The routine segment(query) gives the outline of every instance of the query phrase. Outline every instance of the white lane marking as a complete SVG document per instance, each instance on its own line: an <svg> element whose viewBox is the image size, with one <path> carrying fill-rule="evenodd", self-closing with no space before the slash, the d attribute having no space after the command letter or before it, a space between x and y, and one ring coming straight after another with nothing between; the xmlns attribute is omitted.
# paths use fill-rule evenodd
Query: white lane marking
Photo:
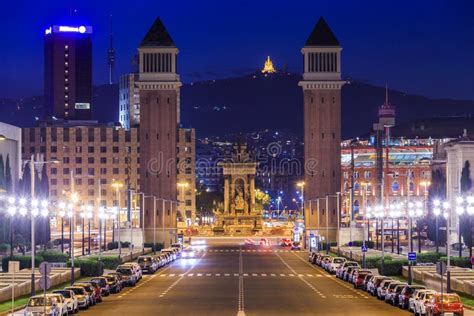
<svg viewBox="0 0 474 316"><path fill-rule="evenodd" d="M248 273L244 273L243 276L248 276Z"/></svg>
<svg viewBox="0 0 474 316"><path fill-rule="evenodd" d="M214 275L216 276L220 276L222 274L218 273L216 274Z"/></svg>
<svg viewBox="0 0 474 316"><path fill-rule="evenodd" d="M268 275L264 273L260 274L265 277L266 276Z"/></svg>
<svg viewBox="0 0 474 316"><path fill-rule="evenodd" d="M273 272L271 275L272 277L276 276Z"/></svg>
<svg viewBox="0 0 474 316"><path fill-rule="evenodd" d="M258 274L254 273L252 273L252 276L258 276Z"/></svg>
<svg viewBox="0 0 474 316"><path fill-rule="evenodd" d="M313 286L313 285L303 278L304 275L300 274L297 273L281 256L277 253L274 254L286 265L286 266L290 271L297 275L298 275L298 279L302 281L304 283L309 287L323 299L324 299L328 298L321 292Z"/></svg>
<svg viewBox="0 0 474 316"><path fill-rule="evenodd" d="M212 274L211 273L207 273L206 276L211 276Z"/></svg>
<svg viewBox="0 0 474 316"><path fill-rule="evenodd" d="M240 274L238 273L234 273L234 276L240 276Z"/></svg>
<svg viewBox="0 0 474 316"><path fill-rule="evenodd" d="M198 273L197 276L199 277L203 275L202 273Z"/></svg>
<svg viewBox="0 0 474 316"><path fill-rule="evenodd" d="M191 273L187 275L189 276L190 277L191 277L195 274Z"/></svg>
<svg viewBox="0 0 474 316"><path fill-rule="evenodd" d="M175 274L171 274L168 276L173 277L175 276Z"/></svg>
<svg viewBox="0 0 474 316"><path fill-rule="evenodd" d="M188 270L184 272L182 276L181 276L166 289L159 297L163 297L164 296L180 282L185 276L185 275L192 276L193 274L188 272L191 272L205 256L207 254L203 254L194 265L191 266Z"/></svg>
<svg viewBox="0 0 474 316"><path fill-rule="evenodd" d="M238 309L237 316L245 316L244 299L244 279L242 275L243 275L243 259L242 252L240 252L239 255L239 290L238 305Z"/></svg>

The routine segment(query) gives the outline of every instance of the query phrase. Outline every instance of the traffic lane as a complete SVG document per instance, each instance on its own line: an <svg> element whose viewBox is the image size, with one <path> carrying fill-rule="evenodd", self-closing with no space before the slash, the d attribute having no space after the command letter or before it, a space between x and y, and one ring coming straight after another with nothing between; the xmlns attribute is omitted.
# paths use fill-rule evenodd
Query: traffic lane
<svg viewBox="0 0 474 316"><path fill-rule="evenodd" d="M243 253L243 273L244 271L243 283L244 311L246 315L314 315L324 301L323 296L315 292L309 285L298 278L279 258L276 252L257 252Z"/></svg>
<svg viewBox="0 0 474 316"><path fill-rule="evenodd" d="M220 275L219 277L214 276L210 277L204 276L199 276L195 275L185 277L168 291L163 297L158 296L154 303L153 312L157 315L217 315L236 315L238 310L238 277Z"/></svg>
<svg viewBox="0 0 474 316"><path fill-rule="evenodd" d="M206 274L210 273L214 274L218 273L225 274L231 274L239 272L239 252L237 251L235 252L222 252L224 253L216 252L207 252L205 258L203 258L198 266L194 269L193 273L199 273ZM190 259L180 259L185 261Z"/></svg>
<svg viewBox="0 0 474 316"><path fill-rule="evenodd" d="M296 271L300 271L304 276L306 272L318 273L317 277L310 278L305 278L305 280L321 291L327 298L325 304L325 311L335 315L340 312L338 306L342 304L362 315L411 315L411 313L380 301L361 290L354 289L352 284L343 281L338 279L333 275L331 275L321 268L313 265L309 263L303 253L285 253L280 256Z"/></svg>

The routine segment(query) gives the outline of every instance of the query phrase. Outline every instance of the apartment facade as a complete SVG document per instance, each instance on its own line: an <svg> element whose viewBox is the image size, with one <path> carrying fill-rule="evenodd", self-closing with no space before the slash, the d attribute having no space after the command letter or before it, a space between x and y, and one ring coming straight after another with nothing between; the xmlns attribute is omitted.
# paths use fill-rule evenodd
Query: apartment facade
<svg viewBox="0 0 474 316"><path fill-rule="evenodd" d="M189 128L190 129L180 128L178 131L178 146L177 150L178 164L177 173L178 193L177 200L179 201L178 206L178 210L179 214L178 219L180 223L184 223L187 227L193 226L196 222L196 167L195 169L196 161L196 144L195 129Z"/></svg>

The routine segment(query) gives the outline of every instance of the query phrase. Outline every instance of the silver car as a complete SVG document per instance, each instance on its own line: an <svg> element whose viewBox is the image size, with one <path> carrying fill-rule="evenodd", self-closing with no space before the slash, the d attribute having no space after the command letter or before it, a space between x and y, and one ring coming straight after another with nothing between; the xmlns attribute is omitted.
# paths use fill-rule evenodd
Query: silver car
<svg viewBox="0 0 474 316"><path fill-rule="evenodd" d="M67 312L70 313L77 313L79 310L78 304L78 300L76 296L72 290L55 290L51 293L55 294L59 294L63 296L67 307Z"/></svg>
<svg viewBox="0 0 474 316"><path fill-rule="evenodd" d="M25 316L30 315L43 315L46 310L46 315L51 316L60 316L65 315L61 309L62 306L58 306L55 298L51 297L50 295L46 295L46 300L44 295L37 295L30 298L26 306L24 313ZM67 310L66 313L67 315Z"/></svg>

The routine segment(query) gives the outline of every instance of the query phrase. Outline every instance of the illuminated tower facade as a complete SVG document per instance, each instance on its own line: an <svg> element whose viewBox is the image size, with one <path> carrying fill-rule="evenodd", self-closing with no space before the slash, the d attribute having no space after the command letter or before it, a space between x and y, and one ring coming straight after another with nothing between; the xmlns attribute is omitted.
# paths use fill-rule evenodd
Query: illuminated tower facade
<svg viewBox="0 0 474 316"><path fill-rule="evenodd" d="M177 70L177 60L178 50L162 22L157 18L143 39L138 49L139 57L139 72L137 84L139 89L140 105L140 189L148 196L154 196L163 200L157 201L157 209L155 214L153 206L153 199L148 199L145 204L145 222L146 240L152 242L155 228L159 237L158 241L163 242L167 245L176 239L177 189L177 144L179 120L179 99L181 83Z"/></svg>
<svg viewBox="0 0 474 316"><path fill-rule="evenodd" d="M304 102L304 136L305 170L305 225L307 233L323 236L335 241L337 234L337 220L338 216L337 193L340 189L341 150L340 146L341 140L341 89L345 82L341 80L341 53L342 49L337 39L323 18L320 18L306 42L302 50L304 58L304 69L303 80L298 84L303 88ZM325 197L329 195L327 205Z"/></svg>
<svg viewBox="0 0 474 316"><path fill-rule="evenodd" d="M54 117L59 119L72 120L91 120L92 88L92 27L88 26L73 26L55 25L46 29L45 33L44 56L44 78L45 116L49 118Z"/></svg>

